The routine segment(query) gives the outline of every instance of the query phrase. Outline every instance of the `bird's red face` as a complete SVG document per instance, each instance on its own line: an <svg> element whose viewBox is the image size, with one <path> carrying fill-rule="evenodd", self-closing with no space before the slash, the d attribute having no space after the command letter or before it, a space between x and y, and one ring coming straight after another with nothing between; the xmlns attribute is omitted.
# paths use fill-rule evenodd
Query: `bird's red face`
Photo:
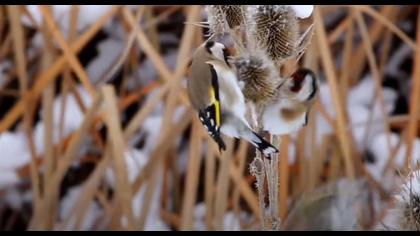
<svg viewBox="0 0 420 236"><path fill-rule="evenodd" d="M309 101L313 99L317 92L317 81L315 75L311 70L304 68L300 68L292 74L291 79L288 86L289 91L296 95L298 100L303 101Z"/></svg>
<svg viewBox="0 0 420 236"><path fill-rule="evenodd" d="M300 91L301 90L305 80L307 76L310 76L307 70L305 69L300 69L298 70L292 74L293 83L290 89L292 92L296 93Z"/></svg>

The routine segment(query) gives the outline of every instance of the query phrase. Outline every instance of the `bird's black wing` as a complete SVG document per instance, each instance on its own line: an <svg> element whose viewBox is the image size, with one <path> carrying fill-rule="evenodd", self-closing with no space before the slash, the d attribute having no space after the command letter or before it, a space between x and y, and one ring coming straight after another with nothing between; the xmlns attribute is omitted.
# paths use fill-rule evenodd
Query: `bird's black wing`
<svg viewBox="0 0 420 236"><path fill-rule="evenodd" d="M220 134L220 129L215 125L215 121L214 118L216 109L215 108L214 104L209 106L206 109L199 111L199 118L201 122L206 128L209 134L218 145L219 146L219 150L226 150L226 146Z"/></svg>
<svg viewBox="0 0 420 236"><path fill-rule="evenodd" d="M204 109L199 111L199 117L201 122L207 129L211 137L216 141L218 145L220 150L225 150L226 148L225 144L220 135L221 115L221 111L218 80L217 74L215 70L212 65L209 64L212 78L211 81L211 85L209 89L210 105Z"/></svg>

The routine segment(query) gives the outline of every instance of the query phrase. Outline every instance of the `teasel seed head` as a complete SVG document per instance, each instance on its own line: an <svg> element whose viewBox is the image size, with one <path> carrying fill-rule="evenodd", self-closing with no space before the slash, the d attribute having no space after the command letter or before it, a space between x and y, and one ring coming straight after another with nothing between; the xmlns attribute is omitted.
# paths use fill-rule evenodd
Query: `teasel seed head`
<svg viewBox="0 0 420 236"><path fill-rule="evenodd" d="M238 79L243 85L242 91L243 91L246 100L252 102L257 105L263 105L274 99L277 94L277 88L281 82L280 78L275 67L272 62L265 57L264 54L259 53L251 55L247 54L236 57L233 63L237 71Z"/></svg>
<svg viewBox="0 0 420 236"><path fill-rule="evenodd" d="M290 6L280 5L260 5L258 6L249 8L249 12L247 20L247 23L250 27L248 38L249 42L253 42L254 46L266 51L267 55L277 64L284 60L296 55L296 45L299 35L299 27L294 10Z"/></svg>
<svg viewBox="0 0 420 236"><path fill-rule="evenodd" d="M396 196L397 204L396 209L393 211L397 213L397 219L399 230L420 230L420 171L416 171L410 173L405 184L404 184L402 189L400 193Z"/></svg>
<svg viewBox="0 0 420 236"><path fill-rule="evenodd" d="M244 24L245 15L246 11L244 6L240 5L207 5L206 8L208 15L208 21L210 29L210 33L213 35L223 34L224 33L229 32L229 30L234 30Z"/></svg>
<svg viewBox="0 0 420 236"><path fill-rule="evenodd" d="M226 21L230 29L234 29L244 24L246 10L245 12L245 6L241 5L220 5L223 12L224 12L226 19Z"/></svg>

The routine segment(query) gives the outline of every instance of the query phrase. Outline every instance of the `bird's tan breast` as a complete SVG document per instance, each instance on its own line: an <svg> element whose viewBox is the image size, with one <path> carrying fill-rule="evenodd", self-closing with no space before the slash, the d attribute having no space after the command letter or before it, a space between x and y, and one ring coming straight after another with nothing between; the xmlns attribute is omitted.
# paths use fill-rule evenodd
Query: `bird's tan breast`
<svg viewBox="0 0 420 236"><path fill-rule="evenodd" d="M285 120L290 122L295 120L302 116L307 110L307 106L306 106L303 104L296 104L296 105L292 107L282 108L279 110L280 114L283 118Z"/></svg>

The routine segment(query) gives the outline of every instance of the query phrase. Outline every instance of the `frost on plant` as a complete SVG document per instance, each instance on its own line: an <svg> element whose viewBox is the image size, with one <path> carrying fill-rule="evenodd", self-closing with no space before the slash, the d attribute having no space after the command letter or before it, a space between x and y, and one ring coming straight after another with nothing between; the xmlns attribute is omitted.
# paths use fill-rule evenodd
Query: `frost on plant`
<svg viewBox="0 0 420 236"><path fill-rule="evenodd" d="M219 35L229 31L230 29L234 30L244 24L245 7L241 5L208 5L206 8L208 15L208 22L210 30L211 35Z"/></svg>
<svg viewBox="0 0 420 236"><path fill-rule="evenodd" d="M295 13L292 8L288 6L266 5L262 5L253 8L249 18L251 36L255 38L257 47L264 49L269 57L276 62L288 58L294 54L295 47L294 43L297 41L298 35L298 27Z"/></svg>
<svg viewBox="0 0 420 236"><path fill-rule="evenodd" d="M389 210L388 214L383 223L383 227L386 229L395 230L406 230L411 231L416 230L416 231L420 230L420 171L416 171L410 173L406 179L406 181L403 185L401 190L395 197L395 207Z"/></svg>

